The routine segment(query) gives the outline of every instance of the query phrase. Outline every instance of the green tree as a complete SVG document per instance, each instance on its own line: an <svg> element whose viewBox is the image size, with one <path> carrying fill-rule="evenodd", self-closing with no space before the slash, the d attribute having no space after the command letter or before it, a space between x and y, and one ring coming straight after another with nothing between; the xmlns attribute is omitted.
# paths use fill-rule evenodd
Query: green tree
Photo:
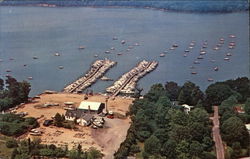
<svg viewBox="0 0 250 159"><path fill-rule="evenodd" d="M190 147L189 143L185 140L183 140L178 144L177 145L176 150L177 154L177 158L180 159L188 159L192 158L190 156Z"/></svg>
<svg viewBox="0 0 250 159"><path fill-rule="evenodd" d="M167 82L165 85L165 88L169 98L170 98L171 101L173 101L177 100L179 93L180 89L180 85L179 87L178 84L172 81L169 81L171 82Z"/></svg>
<svg viewBox="0 0 250 159"><path fill-rule="evenodd" d="M244 110L247 115L250 115L250 98L247 98L247 99L245 103Z"/></svg>
<svg viewBox="0 0 250 159"><path fill-rule="evenodd" d="M145 143L144 147L144 151L150 154L158 154L160 151L161 145L160 141L156 136L152 135L151 136L151 137L146 140Z"/></svg>
<svg viewBox="0 0 250 159"><path fill-rule="evenodd" d="M190 145L190 156L191 154L192 158L196 158L201 157L203 150L203 145L196 141L193 141Z"/></svg>
<svg viewBox="0 0 250 159"><path fill-rule="evenodd" d="M54 124L59 127L62 127L63 126L62 122L63 122L62 116L58 113L56 113L54 120Z"/></svg>
<svg viewBox="0 0 250 159"><path fill-rule="evenodd" d="M246 128L244 122L243 124L242 120L237 117L232 117L228 119L222 124L221 129L222 135L222 139L227 142L227 143L230 147L234 142L240 142L242 147L246 147L249 146L249 134Z"/></svg>
<svg viewBox="0 0 250 159"><path fill-rule="evenodd" d="M87 158L88 159L100 159L104 156L103 155L100 151L93 147L92 147L88 149Z"/></svg>

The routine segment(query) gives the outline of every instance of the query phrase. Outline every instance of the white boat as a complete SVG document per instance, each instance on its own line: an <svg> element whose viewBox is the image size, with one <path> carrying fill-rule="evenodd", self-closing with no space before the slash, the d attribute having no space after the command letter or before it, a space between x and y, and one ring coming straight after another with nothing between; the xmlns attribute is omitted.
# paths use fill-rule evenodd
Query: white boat
<svg viewBox="0 0 250 159"><path fill-rule="evenodd" d="M123 40L122 39L121 44L125 44L126 42L127 41Z"/></svg>
<svg viewBox="0 0 250 159"><path fill-rule="evenodd" d="M108 50L104 52L107 54L109 54L111 52Z"/></svg>
<svg viewBox="0 0 250 159"><path fill-rule="evenodd" d="M9 69L7 69L6 72L11 72L11 70Z"/></svg>
<svg viewBox="0 0 250 159"><path fill-rule="evenodd" d="M231 53L227 53L226 56L232 56L232 54Z"/></svg>
<svg viewBox="0 0 250 159"><path fill-rule="evenodd" d="M214 47L213 50L219 50L219 47Z"/></svg>
<svg viewBox="0 0 250 159"><path fill-rule="evenodd" d="M200 55L202 55L206 54L206 51L202 51L201 50Z"/></svg>
<svg viewBox="0 0 250 159"><path fill-rule="evenodd" d="M178 43L177 45L176 43L171 46L173 47L178 47Z"/></svg>
<svg viewBox="0 0 250 159"><path fill-rule="evenodd" d="M195 47L189 46L189 49L193 49Z"/></svg>
<svg viewBox="0 0 250 159"><path fill-rule="evenodd" d="M137 46L139 46L139 43L135 43L134 45Z"/></svg>
<svg viewBox="0 0 250 159"><path fill-rule="evenodd" d="M224 41L224 38L220 38L220 41Z"/></svg>
<svg viewBox="0 0 250 159"><path fill-rule="evenodd" d="M198 56L197 59L203 59L203 56Z"/></svg>
<svg viewBox="0 0 250 159"><path fill-rule="evenodd" d="M37 56L33 56L33 59L38 59L38 57Z"/></svg>
<svg viewBox="0 0 250 159"><path fill-rule="evenodd" d="M161 52L160 57L165 57L165 55L166 54L162 53Z"/></svg>
<svg viewBox="0 0 250 159"><path fill-rule="evenodd" d="M115 48L113 47L111 47L110 50L115 50Z"/></svg>
<svg viewBox="0 0 250 159"><path fill-rule="evenodd" d="M118 40L118 38L117 37L113 37L113 40Z"/></svg>
<svg viewBox="0 0 250 159"><path fill-rule="evenodd" d="M97 53L96 55L95 53L94 57L98 57Z"/></svg>
<svg viewBox="0 0 250 159"><path fill-rule="evenodd" d="M189 50L185 50L185 52L191 52Z"/></svg>
<svg viewBox="0 0 250 159"><path fill-rule="evenodd" d="M85 47L83 46L79 46L78 50L79 49L85 49Z"/></svg>
<svg viewBox="0 0 250 159"><path fill-rule="evenodd" d="M27 77L28 80L32 80L34 78L30 76L31 77Z"/></svg>
<svg viewBox="0 0 250 159"><path fill-rule="evenodd" d="M228 60L226 61L231 60L227 57L225 57L224 60Z"/></svg>
<svg viewBox="0 0 250 159"><path fill-rule="evenodd" d="M229 49L233 49L235 47L233 46L228 46Z"/></svg>
<svg viewBox="0 0 250 159"><path fill-rule="evenodd" d="M170 50L175 50L175 47L171 47Z"/></svg>
<svg viewBox="0 0 250 159"><path fill-rule="evenodd" d="M196 60L197 61L192 62L195 64L200 64L200 62Z"/></svg>
<svg viewBox="0 0 250 159"><path fill-rule="evenodd" d="M63 69L64 67L63 66L59 66L59 69Z"/></svg>
<svg viewBox="0 0 250 159"><path fill-rule="evenodd" d="M191 74L195 75L196 74L198 73L196 72L191 72Z"/></svg>
<svg viewBox="0 0 250 159"><path fill-rule="evenodd" d="M122 53L117 53L117 55L122 55Z"/></svg>
<svg viewBox="0 0 250 159"><path fill-rule="evenodd" d="M218 71L220 69L217 67L218 66L214 67L214 71Z"/></svg>
<svg viewBox="0 0 250 159"><path fill-rule="evenodd" d="M53 55L55 56L59 56L61 55L57 52Z"/></svg>
<svg viewBox="0 0 250 159"><path fill-rule="evenodd" d="M211 78L208 78L209 83L210 82L211 82L215 81Z"/></svg>
<svg viewBox="0 0 250 159"><path fill-rule="evenodd" d="M236 38L236 36L232 34L231 35L230 33L229 38Z"/></svg>
<svg viewBox="0 0 250 159"><path fill-rule="evenodd" d="M183 54L184 57L188 57L187 56L186 52L185 54Z"/></svg>

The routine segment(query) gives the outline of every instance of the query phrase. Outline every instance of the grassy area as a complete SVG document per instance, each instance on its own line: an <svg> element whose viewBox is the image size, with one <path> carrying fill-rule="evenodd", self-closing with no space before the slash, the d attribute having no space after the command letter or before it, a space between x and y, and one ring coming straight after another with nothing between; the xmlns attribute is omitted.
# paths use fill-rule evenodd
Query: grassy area
<svg viewBox="0 0 250 159"><path fill-rule="evenodd" d="M2 135L0 135L0 158L3 159L9 159L11 155L13 149L7 148L5 142L10 138Z"/></svg>

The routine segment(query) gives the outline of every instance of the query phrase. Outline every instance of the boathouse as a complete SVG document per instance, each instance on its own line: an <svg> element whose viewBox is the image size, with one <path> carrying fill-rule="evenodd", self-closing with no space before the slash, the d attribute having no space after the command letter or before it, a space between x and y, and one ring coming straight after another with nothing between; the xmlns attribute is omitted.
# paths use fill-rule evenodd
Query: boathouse
<svg viewBox="0 0 250 159"><path fill-rule="evenodd" d="M83 110L77 109L75 110L67 110L65 115L65 119L67 120L74 121L76 120L77 123L82 126L86 126L90 125L94 118L94 115L93 114L85 113L85 111Z"/></svg>
<svg viewBox="0 0 250 159"><path fill-rule="evenodd" d="M85 113L89 112L89 113L93 112L99 114L100 112L101 114L104 108L105 108L105 104L100 102L92 102L82 101L79 106L78 109L84 111Z"/></svg>

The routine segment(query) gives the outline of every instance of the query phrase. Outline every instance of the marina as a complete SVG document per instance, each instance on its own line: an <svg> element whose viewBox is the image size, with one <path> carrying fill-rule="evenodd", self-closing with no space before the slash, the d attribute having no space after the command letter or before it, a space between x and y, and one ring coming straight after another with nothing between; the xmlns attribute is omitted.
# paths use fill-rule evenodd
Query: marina
<svg viewBox="0 0 250 159"><path fill-rule="evenodd" d="M77 93L81 92L85 89L90 86L94 83L95 83L97 79L101 78L108 70L116 64L116 62L106 59L104 60L98 60L93 63L89 71L82 77L78 79L74 82L70 84L63 89L63 92L68 93Z"/></svg>
<svg viewBox="0 0 250 159"><path fill-rule="evenodd" d="M152 71L157 67L158 63L159 62L153 61L151 62L143 60L135 67L128 72L123 75L111 86L106 89L107 92L112 94L110 95L113 97L114 97L118 95L119 93L126 94L134 94L138 80L144 76L148 73Z"/></svg>

